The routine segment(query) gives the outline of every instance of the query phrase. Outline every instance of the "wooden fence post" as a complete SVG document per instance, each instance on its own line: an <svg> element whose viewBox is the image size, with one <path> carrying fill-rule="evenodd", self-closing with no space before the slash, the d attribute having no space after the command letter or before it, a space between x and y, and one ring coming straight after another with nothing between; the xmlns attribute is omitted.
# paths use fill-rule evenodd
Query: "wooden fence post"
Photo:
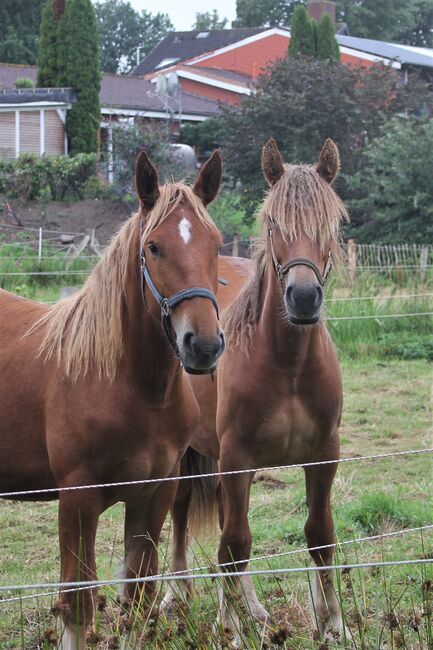
<svg viewBox="0 0 433 650"><path fill-rule="evenodd" d="M349 278L350 284L353 284L355 278L356 268L356 243L354 239L348 239L348 266Z"/></svg>
<svg viewBox="0 0 433 650"><path fill-rule="evenodd" d="M421 249L420 258L420 281L423 283L425 279L427 267L428 257L428 246L424 245L423 245Z"/></svg>
<svg viewBox="0 0 433 650"><path fill-rule="evenodd" d="M239 255L239 245L240 235L237 233L235 233L233 237L232 254L232 256L234 256L238 257Z"/></svg>

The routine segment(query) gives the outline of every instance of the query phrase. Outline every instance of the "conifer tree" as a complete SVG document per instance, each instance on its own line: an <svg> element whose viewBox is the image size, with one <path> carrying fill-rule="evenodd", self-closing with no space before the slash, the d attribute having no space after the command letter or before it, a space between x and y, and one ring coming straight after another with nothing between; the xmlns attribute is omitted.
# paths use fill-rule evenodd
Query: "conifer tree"
<svg viewBox="0 0 433 650"><path fill-rule="evenodd" d="M87 153L96 151L98 146L98 133L100 121L100 108L99 99L100 83L98 37L95 13L90 0L66 0L65 11L59 23L59 51L58 63L60 72L58 82L63 86L71 87L77 92L77 101L67 113L66 130L69 140L71 153L83 152Z"/></svg>
<svg viewBox="0 0 433 650"><path fill-rule="evenodd" d="M59 85L59 75L60 73L58 65L59 47L59 30L60 20L63 15L65 8L65 0L47 0L43 9L40 28L40 35L37 87L54 87Z"/></svg>
<svg viewBox="0 0 433 650"><path fill-rule="evenodd" d="M291 25L291 39L289 47L289 53L292 57L297 54L301 54L314 57L315 55L314 30L311 18L310 19L304 6L299 5L294 9Z"/></svg>
<svg viewBox="0 0 433 650"><path fill-rule="evenodd" d="M335 36L335 32L331 17L325 12L321 17L317 25L317 58L323 60L334 60L339 61L340 56L338 43Z"/></svg>
<svg viewBox="0 0 433 650"><path fill-rule="evenodd" d="M53 0L47 0L42 12L40 28L40 34L37 87L53 87L57 85L58 68L57 63L58 54L57 47L57 42L58 20L54 19Z"/></svg>

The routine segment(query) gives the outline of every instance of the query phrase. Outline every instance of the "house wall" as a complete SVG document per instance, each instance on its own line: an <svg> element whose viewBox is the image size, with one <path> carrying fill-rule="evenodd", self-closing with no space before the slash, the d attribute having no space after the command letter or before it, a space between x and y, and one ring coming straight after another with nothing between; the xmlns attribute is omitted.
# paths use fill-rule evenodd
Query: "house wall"
<svg viewBox="0 0 433 650"><path fill-rule="evenodd" d="M65 154L64 133L64 125L56 110L45 110L45 153L49 155L61 154Z"/></svg>
<svg viewBox="0 0 433 650"><path fill-rule="evenodd" d="M32 153L38 155L42 153L50 155L65 154L65 133L63 123L56 109L44 109L42 110L18 110L19 120L19 137L16 137L16 110L0 111L0 158L13 159L20 153Z"/></svg>
<svg viewBox="0 0 433 650"><path fill-rule="evenodd" d="M9 112L0 112L0 159L11 159L15 158L15 111Z"/></svg>
<svg viewBox="0 0 433 650"><path fill-rule="evenodd" d="M40 111L20 111L19 114L20 123L19 134L19 149L20 153L33 153L39 155L40 153Z"/></svg>

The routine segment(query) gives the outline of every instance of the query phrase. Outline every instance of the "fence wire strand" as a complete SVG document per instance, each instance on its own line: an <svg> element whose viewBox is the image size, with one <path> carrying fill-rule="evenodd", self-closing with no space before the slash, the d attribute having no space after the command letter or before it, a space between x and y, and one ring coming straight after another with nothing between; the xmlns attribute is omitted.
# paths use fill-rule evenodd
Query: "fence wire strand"
<svg viewBox="0 0 433 650"><path fill-rule="evenodd" d="M63 492L80 490L119 487L150 484L215 477L228 476L261 472L266 472L287 470L321 466L332 464L344 464L348 463L374 460L405 456L424 454L433 452L433 448L419 449L385 453L366 456L356 456L354 457L285 465L242 469L189 475L185 476L174 476L146 479L140 479L129 481L111 482L74 486L69 486L50 488L2 492L0 494L0 498L14 498L25 496L40 494L56 494Z"/></svg>

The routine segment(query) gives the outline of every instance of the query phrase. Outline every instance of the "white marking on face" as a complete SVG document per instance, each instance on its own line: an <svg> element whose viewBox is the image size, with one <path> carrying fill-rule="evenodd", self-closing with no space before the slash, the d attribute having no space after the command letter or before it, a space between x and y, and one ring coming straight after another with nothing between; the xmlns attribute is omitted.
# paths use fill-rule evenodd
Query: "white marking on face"
<svg viewBox="0 0 433 650"><path fill-rule="evenodd" d="M184 217L183 217L181 221L179 223L179 233L185 244L188 244L191 238L191 232L190 232L192 227L190 222Z"/></svg>

